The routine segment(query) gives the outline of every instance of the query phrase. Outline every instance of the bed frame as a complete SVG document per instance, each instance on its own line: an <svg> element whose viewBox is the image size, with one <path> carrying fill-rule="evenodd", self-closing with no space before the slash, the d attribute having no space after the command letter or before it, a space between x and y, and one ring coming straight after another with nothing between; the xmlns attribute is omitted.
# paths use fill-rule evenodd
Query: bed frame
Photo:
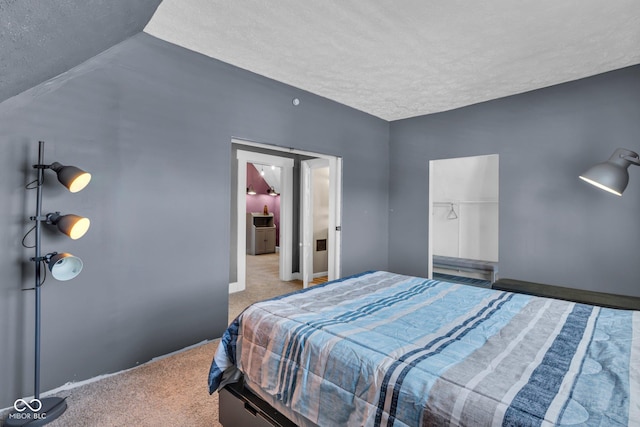
<svg viewBox="0 0 640 427"><path fill-rule="evenodd" d="M226 427L293 427L297 425L245 387L242 378L239 382L226 385L219 393L219 422ZM595 305L612 308L623 309L640 310L640 297L625 296L549 285L510 279L499 279L491 285L492 289L553 298Z"/></svg>
<svg viewBox="0 0 640 427"><path fill-rule="evenodd" d="M222 425L226 427L297 427L294 423L266 402L257 396L244 386L242 378L239 382L227 385L219 391L219 420Z"/></svg>

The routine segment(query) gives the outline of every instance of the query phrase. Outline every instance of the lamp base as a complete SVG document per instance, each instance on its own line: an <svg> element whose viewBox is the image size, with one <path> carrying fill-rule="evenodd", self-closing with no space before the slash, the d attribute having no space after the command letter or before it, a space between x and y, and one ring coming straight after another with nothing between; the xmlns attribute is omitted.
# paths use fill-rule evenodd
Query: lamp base
<svg viewBox="0 0 640 427"><path fill-rule="evenodd" d="M15 410L10 413L5 421L4 427L27 426L42 426L56 419L66 410L67 406L64 398L56 397L50 397L46 398L40 399L42 406L37 412L27 407L21 412L17 410Z"/></svg>

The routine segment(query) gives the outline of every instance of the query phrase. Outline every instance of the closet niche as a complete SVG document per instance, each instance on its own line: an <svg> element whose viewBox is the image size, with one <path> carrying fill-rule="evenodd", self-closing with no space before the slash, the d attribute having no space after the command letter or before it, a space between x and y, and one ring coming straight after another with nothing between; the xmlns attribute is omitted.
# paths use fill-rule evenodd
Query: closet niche
<svg viewBox="0 0 640 427"><path fill-rule="evenodd" d="M442 274L463 277L482 279L487 286L497 279L498 261L499 183L498 185L499 155L491 155L434 160L429 162L429 205L430 209L429 240L429 252L431 256L429 268L430 277L441 278Z"/></svg>

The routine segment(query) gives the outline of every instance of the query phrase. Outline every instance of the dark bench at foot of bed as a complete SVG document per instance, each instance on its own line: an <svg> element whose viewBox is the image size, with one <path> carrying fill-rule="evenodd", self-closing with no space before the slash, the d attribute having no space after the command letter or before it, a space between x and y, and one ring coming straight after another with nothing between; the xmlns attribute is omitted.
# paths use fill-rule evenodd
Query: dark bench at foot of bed
<svg viewBox="0 0 640 427"><path fill-rule="evenodd" d="M607 307L623 309L640 310L640 297L626 296L578 289L555 286L504 278L498 280L492 284L492 289L520 293L537 296L547 297Z"/></svg>

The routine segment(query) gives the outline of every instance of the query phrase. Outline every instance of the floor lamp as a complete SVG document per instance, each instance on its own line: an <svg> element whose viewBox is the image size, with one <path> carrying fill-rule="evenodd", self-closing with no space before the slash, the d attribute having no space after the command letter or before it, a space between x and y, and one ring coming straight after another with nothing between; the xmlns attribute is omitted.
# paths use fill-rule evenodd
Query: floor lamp
<svg viewBox="0 0 640 427"><path fill-rule="evenodd" d="M42 263L46 264L52 275L55 279L63 281L72 279L80 273L83 265L80 259L68 253L60 253L54 252L41 256L41 229L42 223L53 225L61 232L73 239L79 238L86 233L90 224L89 219L72 214L62 215L58 212L42 215L42 195L45 170L50 169L56 172L59 181L72 192L79 192L90 182L91 174L73 166L64 166L56 162L49 165L44 164L44 141L39 141L38 164L32 166L37 172L37 179L26 186L27 189L36 189L36 215L29 218L36 222L31 231L35 230L35 255L31 260L35 265L35 285L33 289L35 293L35 357L34 380L34 398L28 401L24 399L17 399L14 404L14 410L9 414L4 426L41 426L58 418L67 409L65 399L57 397L40 398L40 345L41 323L41 289L47 274L42 275Z"/></svg>

